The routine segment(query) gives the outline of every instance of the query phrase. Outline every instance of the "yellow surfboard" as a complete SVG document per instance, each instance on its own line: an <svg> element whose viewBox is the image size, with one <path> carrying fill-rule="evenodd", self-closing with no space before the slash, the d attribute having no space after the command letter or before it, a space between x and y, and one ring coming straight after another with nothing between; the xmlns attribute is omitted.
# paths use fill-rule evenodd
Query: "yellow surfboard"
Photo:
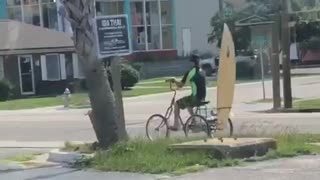
<svg viewBox="0 0 320 180"><path fill-rule="evenodd" d="M225 23L222 39L220 54L220 59L218 72L217 91L217 106L218 120L220 124L218 128L221 129L225 129L230 115L233 102L235 86L236 76L235 48L233 40L232 35L227 25Z"/></svg>

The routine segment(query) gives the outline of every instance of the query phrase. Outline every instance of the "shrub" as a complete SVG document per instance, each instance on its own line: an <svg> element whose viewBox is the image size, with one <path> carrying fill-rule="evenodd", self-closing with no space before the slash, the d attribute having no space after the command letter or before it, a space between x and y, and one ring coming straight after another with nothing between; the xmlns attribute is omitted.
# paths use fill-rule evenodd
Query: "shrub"
<svg viewBox="0 0 320 180"><path fill-rule="evenodd" d="M139 72L140 72L143 66L143 63L135 62L136 63L132 63L131 66Z"/></svg>
<svg viewBox="0 0 320 180"><path fill-rule="evenodd" d="M5 101L9 99L11 91L11 86L9 82L5 80L0 80L0 101Z"/></svg>
<svg viewBox="0 0 320 180"><path fill-rule="evenodd" d="M139 80L139 76L140 76L138 71L130 65L126 64L121 64L121 81L122 87L123 89L133 87ZM86 80L81 80L80 82L80 86L82 90L88 90L88 86L87 85ZM112 80L111 73L112 72L108 71L108 79L111 87L113 90L113 84Z"/></svg>
<svg viewBox="0 0 320 180"><path fill-rule="evenodd" d="M139 78L139 72L131 66L127 64L122 64L121 67L121 81L122 87L123 89L133 87L137 82L138 84Z"/></svg>

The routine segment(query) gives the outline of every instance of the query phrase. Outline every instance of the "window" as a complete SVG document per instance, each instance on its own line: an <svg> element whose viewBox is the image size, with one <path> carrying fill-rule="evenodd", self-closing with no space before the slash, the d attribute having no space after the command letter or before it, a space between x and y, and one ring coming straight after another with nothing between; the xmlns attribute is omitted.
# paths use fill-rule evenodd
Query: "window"
<svg viewBox="0 0 320 180"><path fill-rule="evenodd" d="M7 0L6 3L7 1L7 5L8 15L9 19L18 20L18 21L22 21L22 9L20 0Z"/></svg>
<svg viewBox="0 0 320 180"><path fill-rule="evenodd" d="M131 7L132 33L133 39L132 37L133 45L133 50L146 50L146 37L147 33L145 32L144 15L144 4L141 0L140 2L131 2Z"/></svg>
<svg viewBox="0 0 320 180"><path fill-rule="evenodd" d="M162 31L163 47L165 49L171 49L175 48L173 46L173 30L172 26L164 26L162 27Z"/></svg>
<svg viewBox="0 0 320 180"><path fill-rule="evenodd" d="M124 6L124 1L122 0L118 0L114 1L97 1L96 4L96 10L97 16L108 15L114 15L123 14L125 13Z"/></svg>
<svg viewBox="0 0 320 180"><path fill-rule="evenodd" d="M19 6L15 6L11 7L8 7L8 15L9 19L17 20L18 21L22 21L22 16L21 7Z"/></svg>
<svg viewBox="0 0 320 180"><path fill-rule="evenodd" d="M173 30L172 13L172 9L171 2L166 0L167 1L162 0L161 3L161 10L162 36L163 49L173 49L174 47Z"/></svg>
<svg viewBox="0 0 320 180"><path fill-rule="evenodd" d="M75 53L72 54L73 68L73 74L75 79L83 79L85 78L84 67L80 61L79 62L78 55Z"/></svg>
<svg viewBox="0 0 320 180"><path fill-rule="evenodd" d="M39 26L41 26L52 29L58 29L57 26L58 26L57 21L57 15L56 0L6 0L7 4L8 15L9 19L12 19Z"/></svg>
<svg viewBox="0 0 320 180"><path fill-rule="evenodd" d="M52 29L58 29L57 25L58 21L57 16L57 8L55 4L56 3L45 3L47 4L42 4L42 14L43 22L43 26Z"/></svg>
<svg viewBox="0 0 320 180"><path fill-rule="evenodd" d="M7 4L7 6L11 6L20 5L21 4L21 0L6 0Z"/></svg>
<svg viewBox="0 0 320 180"><path fill-rule="evenodd" d="M46 58L47 79L49 80L60 80L60 67L59 56L57 55L47 55L45 56Z"/></svg>
<svg viewBox="0 0 320 180"><path fill-rule="evenodd" d="M33 5L26 5L22 8L24 8L24 22L29 24L33 24L34 25L39 26L41 25L40 20L40 14L39 5L37 4Z"/></svg>
<svg viewBox="0 0 320 180"><path fill-rule="evenodd" d="M66 55L64 54L49 54L45 55L42 55L41 58L41 66L42 80L45 81L55 81L64 80L67 78L66 65Z"/></svg>
<svg viewBox="0 0 320 180"><path fill-rule="evenodd" d="M132 44L133 50L138 51L144 50L165 49L173 49L173 37L172 12L171 1L167 0L141 0L137 1L131 2L131 13L132 35Z"/></svg>
<svg viewBox="0 0 320 180"><path fill-rule="evenodd" d="M160 49L160 25L159 12L158 1L156 0L152 0L154 1L150 1L146 2L146 12L147 24L147 28L148 34L147 32L148 38L148 48L151 49Z"/></svg>

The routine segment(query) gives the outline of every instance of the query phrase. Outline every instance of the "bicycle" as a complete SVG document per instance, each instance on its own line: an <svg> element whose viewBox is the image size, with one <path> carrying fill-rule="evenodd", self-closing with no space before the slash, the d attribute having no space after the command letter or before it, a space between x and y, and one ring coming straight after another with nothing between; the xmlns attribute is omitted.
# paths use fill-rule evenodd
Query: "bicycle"
<svg viewBox="0 0 320 180"><path fill-rule="evenodd" d="M184 124L180 115L179 118L180 124L182 124L184 133L186 137L190 137L191 133L199 134L200 132L204 133L205 138L213 138L212 134L217 132L217 123L218 121L215 115L213 109L210 113L211 115L209 120L208 115L208 110L207 105L211 102L207 101L203 101L196 105L195 108L194 114L189 117ZM152 115L148 120L146 124L146 134L148 139L151 141L157 139L151 135L152 130L158 133L158 138L164 138L162 137L168 138L170 134L170 129L168 123L168 121L172 115L175 102L178 88L173 88L173 84L172 80L165 80L170 83L170 88L174 93L170 104L165 113L165 115L157 114ZM231 137L233 134L233 125L231 119L229 119L230 133L229 131ZM206 117L201 115L201 111L206 111ZM152 123L155 123L155 127L152 127ZM161 134L161 130L163 130L162 135Z"/></svg>

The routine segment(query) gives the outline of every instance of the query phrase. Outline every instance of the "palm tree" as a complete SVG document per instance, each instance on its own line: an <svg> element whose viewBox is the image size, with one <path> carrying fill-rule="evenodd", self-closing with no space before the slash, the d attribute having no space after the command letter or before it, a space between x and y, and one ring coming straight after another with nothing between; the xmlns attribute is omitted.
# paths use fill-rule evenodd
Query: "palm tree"
<svg viewBox="0 0 320 180"><path fill-rule="evenodd" d="M117 118L115 102L115 98L110 86L108 79L108 75L102 61L99 60L96 53L96 43L94 29L95 27L93 22L95 17L95 8L93 0L61 0L65 7L68 15L68 18L74 31L73 39L79 59L84 65L86 78L89 91L89 97L91 102L92 110L89 114L98 142L101 148L107 148L121 139L127 136L125 130L124 123L120 128Z"/></svg>

